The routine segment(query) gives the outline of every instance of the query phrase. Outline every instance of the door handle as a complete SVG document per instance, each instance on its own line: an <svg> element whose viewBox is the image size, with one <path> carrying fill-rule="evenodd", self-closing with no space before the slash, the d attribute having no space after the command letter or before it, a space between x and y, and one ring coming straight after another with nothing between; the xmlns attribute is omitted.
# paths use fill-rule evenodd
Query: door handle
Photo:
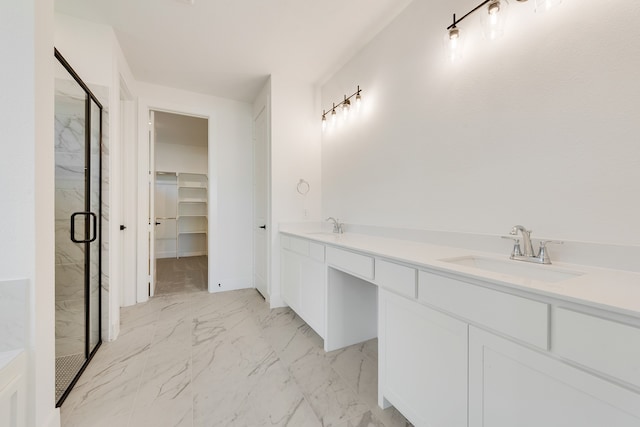
<svg viewBox="0 0 640 427"><path fill-rule="evenodd" d="M161 223L162 222L157 222L156 220L155 225L160 225Z"/></svg>
<svg viewBox="0 0 640 427"><path fill-rule="evenodd" d="M119 228L121 231L126 229L127 227L124 225L120 225L120 228Z"/></svg>
<svg viewBox="0 0 640 427"><path fill-rule="evenodd" d="M97 219L96 215L92 212L76 212L71 215L70 220L70 236L71 240L75 243L90 243L96 240L97 236ZM75 220L77 216L82 216L86 218L84 219L90 218L92 222L92 235L94 236L87 239L81 239L79 240L75 238Z"/></svg>
<svg viewBox="0 0 640 427"><path fill-rule="evenodd" d="M261 225L263 226L259 226L259 228L264 229L266 229L266 225Z"/></svg>

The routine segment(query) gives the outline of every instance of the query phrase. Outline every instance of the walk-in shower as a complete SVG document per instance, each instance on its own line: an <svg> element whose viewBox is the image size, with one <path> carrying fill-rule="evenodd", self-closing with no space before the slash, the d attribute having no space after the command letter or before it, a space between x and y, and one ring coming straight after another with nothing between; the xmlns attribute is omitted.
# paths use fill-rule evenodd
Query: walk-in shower
<svg viewBox="0 0 640 427"><path fill-rule="evenodd" d="M56 386L56 404L60 406L101 343L101 182L102 106L98 100L57 50L55 50L55 142L55 290Z"/></svg>

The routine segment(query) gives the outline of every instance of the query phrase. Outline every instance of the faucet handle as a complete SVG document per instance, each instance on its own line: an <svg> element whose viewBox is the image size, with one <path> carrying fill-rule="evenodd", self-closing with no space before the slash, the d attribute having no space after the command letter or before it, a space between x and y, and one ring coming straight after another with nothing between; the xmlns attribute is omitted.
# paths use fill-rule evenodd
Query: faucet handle
<svg viewBox="0 0 640 427"><path fill-rule="evenodd" d="M501 236L501 238L506 239L513 240L514 244L513 249L511 254L511 258L518 256L522 256L522 252L520 246L520 238L516 237L508 236Z"/></svg>
<svg viewBox="0 0 640 427"><path fill-rule="evenodd" d="M546 244L550 244L548 243L555 244L564 244L564 241L550 240L543 240L539 242L541 247L546 247Z"/></svg>
<svg viewBox="0 0 640 427"><path fill-rule="evenodd" d="M539 242L540 246L539 248L539 252L537 256L541 261L544 264L551 264L550 258L547 252L547 250L546 245L550 243L553 244L564 244L564 241L548 240L544 240Z"/></svg>

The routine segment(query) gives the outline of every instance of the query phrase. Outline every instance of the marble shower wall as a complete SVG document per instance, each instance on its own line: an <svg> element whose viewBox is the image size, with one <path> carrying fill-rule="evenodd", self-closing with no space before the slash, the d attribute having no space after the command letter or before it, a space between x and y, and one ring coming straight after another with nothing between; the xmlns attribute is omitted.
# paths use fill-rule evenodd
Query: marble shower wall
<svg viewBox="0 0 640 427"><path fill-rule="evenodd" d="M84 134L85 128L84 93L74 81L56 79L55 152L56 163L55 172L55 229L56 257L55 261L56 303L56 357L84 352L84 330L85 324L84 311L84 245L72 242L70 238L70 217L73 212L84 211L84 180L85 148ZM102 185L102 248L96 247L91 255L90 274L93 281L100 272L98 261L98 251L103 251L102 262L102 289L93 288L89 299L95 307L98 300L98 292L102 292L103 301L108 301L108 272L108 258L104 254L108 249L108 167L108 114L105 107L102 114L103 126L102 162L103 166ZM108 96L108 87L90 87L103 105L107 106ZM93 320L90 326L92 337L99 337L98 322ZM92 198L97 199L99 189L96 181L92 183ZM92 139L99 137L99 128L95 120L92 130ZM98 166L97 149L91 154L95 160L91 163L94 168ZM103 318L108 314L108 310L103 310ZM104 319L103 324L109 324Z"/></svg>

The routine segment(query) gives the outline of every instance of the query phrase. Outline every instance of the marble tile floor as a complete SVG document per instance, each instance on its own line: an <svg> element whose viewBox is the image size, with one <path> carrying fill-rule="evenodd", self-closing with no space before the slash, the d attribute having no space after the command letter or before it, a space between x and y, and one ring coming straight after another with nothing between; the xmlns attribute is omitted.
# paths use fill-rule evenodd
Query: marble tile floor
<svg viewBox="0 0 640 427"><path fill-rule="evenodd" d="M156 260L156 283L155 296L187 292L191 292L206 291L208 282L208 256L201 256L174 258L164 258Z"/></svg>
<svg viewBox="0 0 640 427"><path fill-rule="evenodd" d="M411 425L393 407L383 411L377 407L377 339L329 353L323 351L321 338L288 308L270 310L260 295L254 289L211 294L203 292L174 294L152 298L148 303L122 309L120 337L116 341L104 343L61 408L62 427L231 426L245 427L274 426L398 427Z"/></svg>

